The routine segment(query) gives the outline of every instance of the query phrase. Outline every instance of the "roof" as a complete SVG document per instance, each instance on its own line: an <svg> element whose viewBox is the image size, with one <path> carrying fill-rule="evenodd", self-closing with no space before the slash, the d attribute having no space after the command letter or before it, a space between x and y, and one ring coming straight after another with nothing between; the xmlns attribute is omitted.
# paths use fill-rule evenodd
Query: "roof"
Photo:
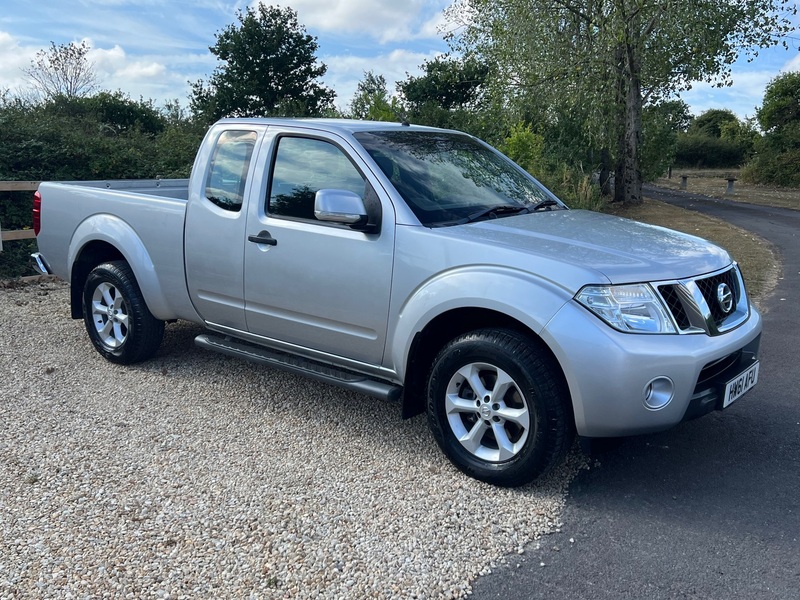
<svg viewBox="0 0 800 600"><path fill-rule="evenodd" d="M372 121L349 119L327 118L226 118L220 120L219 123L250 123L266 125L277 125L291 123L299 125L312 126L316 129L339 133L354 133L364 131L390 131L394 130L435 131L444 131L440 129L418 125L403 124L398 122Z"/></svg>

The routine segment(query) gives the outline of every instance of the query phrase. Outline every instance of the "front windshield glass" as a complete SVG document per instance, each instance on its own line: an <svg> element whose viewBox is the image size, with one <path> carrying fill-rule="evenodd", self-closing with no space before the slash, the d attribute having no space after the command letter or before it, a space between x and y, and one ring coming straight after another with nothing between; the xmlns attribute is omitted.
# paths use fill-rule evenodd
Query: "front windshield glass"
<svg viewBox="0 0 800 600"><path fill-rule="evenodd" d="M380 131L376 132L358 132L355 136L390 180L424 226L441 226L465 223L475 220L523 213L541 207L564 207L552 195L508 160L467 135L443 132L399 131Z"/></svg>

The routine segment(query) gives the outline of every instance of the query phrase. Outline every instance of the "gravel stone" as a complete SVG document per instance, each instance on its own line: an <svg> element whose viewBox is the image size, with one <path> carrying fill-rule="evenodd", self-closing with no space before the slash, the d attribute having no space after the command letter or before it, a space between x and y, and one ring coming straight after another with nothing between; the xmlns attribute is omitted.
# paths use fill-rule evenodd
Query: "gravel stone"
<svg viewBox="0 0 800 600"><path fill-rule="evenodd" d="M107 362L94 351L81 322L69 319L68 287L60 281L41 281L0 291L0 598L393 598L463 598L471 594L471 582L542 536L557 530L568 483L584 462L574 451L565 465L539 482L520 489L500 489L468 478L452 467L433 441L423 416L402 422L398 404L384 402L196 348L192 341L203 329L186 321L168 325L158 357L143 364L124 367Z"/></svg>

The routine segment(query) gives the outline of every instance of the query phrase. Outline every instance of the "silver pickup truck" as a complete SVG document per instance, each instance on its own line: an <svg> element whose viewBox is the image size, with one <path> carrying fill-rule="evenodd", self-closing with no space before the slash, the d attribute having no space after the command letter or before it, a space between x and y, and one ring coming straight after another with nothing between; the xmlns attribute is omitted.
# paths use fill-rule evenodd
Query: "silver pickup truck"
<svg viewBox="0 0 800 600"><path fill-rule="evenodd" d="M225 119L212 126L199 150L190 179L124 182L42 183L33 201L39 268L71 282L71 316L82 319L97 351L111 362L132 363L151 358L158 350L166 322L181 319L203 324L208 331L195 340L201 347L288 370L376 397L401 400L404 418L426 412L434 438L453 463L468 475L499 485L521 485L544 473L563 457L575 436L612 437L662 430L734 402L757 383L761 318L748 300L738 266L725 251L701 239L620 218L568 208L522 169L483 142L462 133L408 125L337 120Z"/></svg>

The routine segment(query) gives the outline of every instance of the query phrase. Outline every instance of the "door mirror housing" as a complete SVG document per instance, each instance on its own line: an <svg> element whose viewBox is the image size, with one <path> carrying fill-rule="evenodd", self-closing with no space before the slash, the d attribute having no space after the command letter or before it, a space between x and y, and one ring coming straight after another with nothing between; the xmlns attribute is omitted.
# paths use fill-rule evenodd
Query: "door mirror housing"
<svg viewBox="0 0 800 600"><path fill-rule="evenodd" d="M354 229L365 230L369 219L363 200L359 195L351 191L336 189L320 189L315 195L314 215L318 221L345 224Z"/></svg>

